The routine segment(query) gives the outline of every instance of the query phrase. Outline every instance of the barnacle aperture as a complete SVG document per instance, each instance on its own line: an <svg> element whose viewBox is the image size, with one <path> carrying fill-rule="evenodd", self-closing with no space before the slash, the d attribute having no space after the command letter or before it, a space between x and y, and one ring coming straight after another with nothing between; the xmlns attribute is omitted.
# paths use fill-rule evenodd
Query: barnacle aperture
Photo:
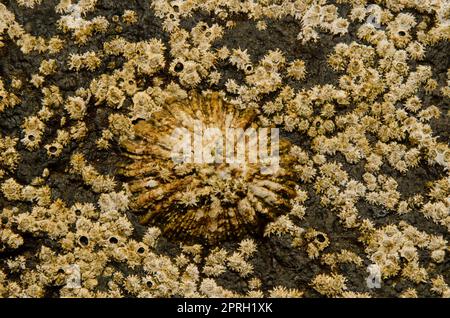
<svg viewBox="0 0 450 318"><path fill-rule="evenodd" d="M121 145L126 156L133 161L122 165L120 173L129 179L130 190L133 194L131 208L137 213L141 213L141 223L145 224L150 223L158 225L168 237L203 240L211 242L240 236L246 233L255 233L264 224L290 209L290 199L295 195L295 178L291 167L294 159L289 155L290 143L285 139L279 138L277 154L274 136L274 131L269 129L271 136L258 133L259 129L256 124L257 111L250 109L239 110L231 104L224 101L218 92L198 93L192 91L185 100L167 103L147 120L141 120L134 124L134 137L122 140ZM245 160L227 160L225 154L235 155L234 159L238 158L237 154L242 150L242 141L245 141ZM183 139L189 143L182 154L174 151ZM208 127L216 134L206 134ZM267 143L267 150L262 145L261 140ZM254 158L255 151L259 152L260 157ZM198 161L199 147L202 152ZM199 123L201 127L201 137L198 129ZM235 135L228 134L231 130Z"/></svg>

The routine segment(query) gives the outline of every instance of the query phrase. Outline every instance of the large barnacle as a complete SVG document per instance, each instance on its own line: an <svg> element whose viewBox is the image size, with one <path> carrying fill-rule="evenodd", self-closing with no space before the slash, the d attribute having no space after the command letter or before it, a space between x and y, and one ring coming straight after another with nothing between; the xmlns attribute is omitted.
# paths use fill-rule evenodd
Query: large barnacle
<svg viewBox="0 0 450 318"><path fill-rule="evenodd" d="M295 175L291 167L294 159L289 153L290 142L282 138L276 139L279 132L275 129L261 129L255 124L257 113L254 109L237 110L236 107L226 102L215 92L202 94L191 92L188 97L180 101L168 102L148 119L139 121L134 124L134 136L120 141L125 154L132 162L124 162L118 172L129 179L129 188L133 194L131 207L136 213L141 214L141 223L146 224L150 223L159 225L168 237L205 240L211 242L236 237L246 233L255 233L266 223L281 214L288 212L290 208L290 200L295 194Z"/></svg>

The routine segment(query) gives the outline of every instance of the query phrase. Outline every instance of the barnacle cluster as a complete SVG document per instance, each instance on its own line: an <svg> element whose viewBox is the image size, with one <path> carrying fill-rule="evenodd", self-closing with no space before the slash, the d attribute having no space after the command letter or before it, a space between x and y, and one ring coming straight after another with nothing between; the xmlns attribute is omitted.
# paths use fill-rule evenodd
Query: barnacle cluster
<svg viewBox="0 0 450 318"><path fill-rule="evenodd" d="M251 149L238 149L242 144L240 140L257 145L256 128L253 136L245 133L251 127L257 115L256 111L250 108L241 111L230 104L226 103L218 93L212 91L204 96L194 93L179 101L169 102L165 101L147 120L139 120L133 127L132 138L121 140L120 144L132 161L124 163L120 173L132 179L129 183L130 192L135 193L132 203L132 209L144 209L145 213L140 222L146 223L152 221L157 222L168 236L179 236L203 238L207 241L236 236L243 232L253 232L261 224L261 218L273 220L285 210L290 210L290 200L295 197L295 176L289 165L295 160L289 153L290 143L286 140L277 146L277 167L273 166L272 157L262 158L261 162L252 159ZM147 106L152 97L143 92L135 101ZM176 151L177 144L184 139L186 148ZM239 158L237 154L242 150L247 151L243 158ZM230 155L224 157L225 151Z"/></svg>
<svg viewBox="0 0 450 318"><path fill-rule="evenodd" d="M158 0L114 3L101 0L13 0L0 5L0 297L375 297L450 297L449 237L450 225L450 159L449 130L450 67L448 58L450 34L450 4L444 0L338 0L261 0ZM270 132L262 143L255 137L259 132ZM243 160L229 160L229 155L243 153Z"/></svg>

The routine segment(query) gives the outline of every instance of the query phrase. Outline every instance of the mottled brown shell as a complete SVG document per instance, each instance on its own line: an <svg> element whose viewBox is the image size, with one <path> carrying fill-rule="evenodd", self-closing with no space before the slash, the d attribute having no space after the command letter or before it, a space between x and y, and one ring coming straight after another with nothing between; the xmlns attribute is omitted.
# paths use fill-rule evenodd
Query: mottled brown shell
<svg viewBox="0 0 450 318"><path fill-rule="evenodd" d="M293 158L287 154L291 143L281 138L279 146L280 168L276 174L261 174L261 163L248 163L244 166L233 166L226 163L176 163L170 158L173 141L170 137L175 128L184 127L192 133L193 129L192 120L200 120L205 126L213 126L223 130L227 126L245 129L255 124L256 111L250 109L238 110L232 105L226 102L215 92L202 95L192 92L186 100L166 104L160 111L153 114L150 120L141 120L134 125L134 139L127 139L120 142L125 154L131 160L122 165L120 173L127 178L133 194L131 208L137 213L141 215L140 220L142 224L150 223L159 226L168 237L214 242L225 239L238 237L246 233L258 231L262 225L290 209L290 199L295 195L293 178L290 167Z"/></svg>

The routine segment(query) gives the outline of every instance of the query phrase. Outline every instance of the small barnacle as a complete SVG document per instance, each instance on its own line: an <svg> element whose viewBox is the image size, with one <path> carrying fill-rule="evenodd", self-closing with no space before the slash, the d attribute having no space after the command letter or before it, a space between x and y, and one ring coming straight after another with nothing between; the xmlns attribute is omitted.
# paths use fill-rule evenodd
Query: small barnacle
<svg viewBox="0 0 450 318"><path fill-rule="evenodd" d="M220 72L214 71L212 72L211 72L209 76L208 81L211 86L214 85L218 85L220 80L222 76Z"/></svg>
<svg viewBox="0 0 450 318"><path fill-rule="evenodd" d="M252 64L250 63L249 63L245 65L244 70L245 74L249 74L253 73L253 71L254 69Z"/></svg>
<svg viewBox="0 0 450 318"><path fill-rule="evenodd" d="M302 30L297 36L297 39L301 40L302 44L305 44L311 41L314 42L318 42L316 41L320 38L319 34L314 28L309 26L305 26Z"/></svg>
<svg viewBox="0 0 450 318"><path fill-rule="evenodd" d="M323 295L329 297L336 297L341 295L347 288L345 284L346 278L341 275L336 273L332 273L331 275L324 274L320 274L314 277L311 283L312 287L318 292Z"/></svg>
<svg viewBox="0 0 450 318"><path fill-rule="evenodd" d="M34 8L37 3L37 5L41 4L42 0L17 0L17 2L19 5L20 6L24 6L28 8Z"/></svg>
<svg viewBox="0 0 450 318"><path fill-rule="evenodd" d="M228 255L227 251L225 249L221 248L214 248L206 258L205 261L205 265L203 268L203 272L205 275L210 276L216 277L220 275L226 271L226 267L225 265Z"/></svg>
<svg viewBox="0 0 450 318"><path fill-rule="evenodd" d="M309 258L313 259L318 257L321 251L323 251L329 244L329 240L326 234L312 229L307 231L304 235L305 239L309 241L307 245L307 251Z"/></svg>
<svg viewBox="0 0 450 318"><path fill-rule="evenodd" d="M178 14L172 13L171 13L167 15L162 24L163 30L169 33L177 32L175 31L178 29L179 29L180 22L180 18Z"/></svg>
<svg viewBox="0 0 450 318"><path fill-rule="evenodd" d="M43 106L38 112L37 114L38 118L44 122L46 122L50 120L53 116L55 114L54 110L53 110L46 106Z"/></svg>
<svg viewBox="0 0 450 318"><path fill-rule="evenodd" d="M423 45L420 43L415 41L410 43L409 44L406 49L406 50L409 54L413 60L419 60L419 61L423 59L425 55L425 51Z"/></svg>
<svg viewBox="0 0 450 318"><path fill-rule="evenodd" d="M335 19L331 24L331 28L330 29L331 33L343 35L347 33L348 31L349 22L346 19L342 18L337 18L339 19Z"/></svg>
<svg viewBox="0 0 450 318"><path fill-rule="evenodd" d="M103 192L109 192L113 190L116 185L116 183L113 177L111 176L105 175L101 175L96 172L95 171L95 176L93 179L89 179L92 174L93 170L91 166L90 166L83 171L82 170L82 175L87 183L92 186L93 191L98 193Z"/></svg>
<svg viewBox="0 0 450 318"><path fill-rule="evenodd" d="M239 85L238 85L234 79L228 79L225 84L225 89L226 87L227 92L234 94L238 94L240 89Z"/></svg>
<svg viewBox="0 0 450 318"><path fill-rule="evenodd" d="M41 87L44 82L44 77L38 74L33 74L31 77L30 83L34 85L37 88Z"/></svg>
<svg viewBox="0 0 450 318"><path fill-rule="evenodd" d="M20 37L17 41L16 43L20 46L21 51L25 54L29 54L30 52L34 50L37 43L37 38L28 34L21 28L22 29L13 29L13 33L18 32L18 33L22 33Z"/></svg>
<svg viewBox="0 0 450 318"><path fill-rule="evenodd" d="M51 85L53 86L48 87L44 87L42 90L44 97L42 101L42 105L45 106L58 106L62 104L63 103L63 99L61 95L60 90L57 86Z"/></svg>
<svg viewBox="0 0 450 318"><path fill-rule="evenodd" d="M209 93L203 96L193 92L184 100L161 105L161 110L156 112L147 120L138 121L132 128L135 137L124 138L120 143L126 155L132 159L132 163L123 165L119 172L124 175L131 178L130 189L133 194L130 207L135 211L142 214L141 223L159 224L166 235L196 239L202 238L213 241L255 231L261 223L259 216L262 212L267 220L273 218L285 208L290 206L290 201L286 199L296 194L290 187L294 176L287 166L291 159L286 150L288 145L284 139L280 140L279 151L279 169L271 170L275 168L273 160L270 156L264 161L251 163L231 160L228 156L233 155L231 147L225 155L218 138L231 138L232 146L239 141L225 130L232 128L243 131L249 127L257 114L253 109L238 111L234 106L223 101L218 93ZM199 134L198 129L212 134L203 138L198 146L190 147L191 137ZM183 136L188 144L180 143ZM196 136L194 143L199 143ZM188 147L183 150L182 145Z"/></svg>
<svg viewBox="0 0 450 318"><path fill-rule="evenodd" d="M132 74L126 74L122 79L121 77L119 81L119 86L128 96L132 96L138 91L137 82L134 78Z"/></svg>
<svg viewBox="0 0 450 318"><path fill-rule="evenodd" d="M71 8L72 2L71 4L71 0L60 0L58 4L55 7L55 11L60 14L69 12L70 11L75 9L73 8Z"/></svg>
<svg viewBox="0 0 450 318"><path fill-rule="evenodd" d="M14 172L20 159L20 156L18 152L15 147L17 143L18 139L9 137L1 138L0 136L0 168L4 168Z"/></svg>
<svg viewBox="0 0 450 318"><path fill-rule="evenodd" d="M355 21L362 22L364 19L366 15L366 9L361 5L353 5L351 10L350 12L350 16L349 16L351 21Z"/></svg>
<svg viewBox="0 0 450 318"><path fill-rule="evenodd" d="M388 29L388 33L391 39L395 44L397 47L401 48L405 48L411 40L411 36L408 31L408 30L409 29L404 26L400 25L389 25L387 29Z"/></svg>
<svg viewBox="0 0 450 318"><path fill-rule="evenodd" d="M127 24L131 25L137 23L138 19L137 13L135 11L131 10L124 10L124 12L122 15L122 20Z"/></svg>
<svg viewBox="0 0 450 318"><path fill-rule="evenodd" d="M244 257L245 258L251 256L256 250L256 246L255 242L251 239L245 239L239 243L239 251Z"/></svg>
<svg viewBox="0 0 450 318"><path fill-rule="evenodd" d="M228 20L226 23L226 27L229 29L231 29L235 27L236 26L236 22L233 20Z"/></svg>
<svg viewBox="0 0 450 318"><path fill-rule="evenodd" d="M126 195L124 191L122 191L118 193L114 192L106 193L101 194L98 203L102 212L106 212L106 213L110 212L119 211L124 211L127 209L129 202L128 196Z"/></svg>
<svg viewBox="0 0 450 318"><path fill-rule="evenodd" d="M233 49L229 58L230 63L238 68L238 69L245 70L246 65L250 64L251 62L250 57L246 50L242 50L239 48L237 49Z"/></svg>
<svg viewBox="0 0 450 318"><path fill-rule="evenodd" d="M102 60L98 57L96 52L92 51L90 52L86 52L83 54L71 54L69 58L69 69L76 69L74 70L78 71L81 69L86 69L90 71L92 71L98 68Z"/></svg>
<svg viewBox="0 0 450 318"><path fill-rule="evenodd" d="M182 268L189 264L191 262L189 258L183 253L181 253L175 258L175 262L178 267L179 268L181 269Z"/></svg>
<svg viewBox="0 0 450 318"><path fill-rule="evenodd" d="M383 158L380 156L374 153L372 153L366 158L367 162L365 166L366 170L370 171L368 172L378 171L383 163Z"/></svg>
<svg viewBox="0 0 450 318"><path fill-rule="evenodd" d="M122 90L115 86L111 86L108 90L106 95L106 99L107 103L110 107L116 108L120 108L125 100L125 96Z"/></svg>
<svg viewBox="0 0 450 318"><path fill-rule="evenodd" d="M296 289L288 289L282 286L277 286L270 290L269 291L269 297L274 298L299 298L303 297L303 292Z"/></svg>
<svg viewBox="0 0 450 318"><path fill-rule="evenodd" d="M433 105L432 105L425 109L424 109L418 113L418 117L423 121L429 121L434 118L436 119L440 117L441 115L440 109L437 107Z"/></svg>
<svg viewBox="0 0 450 318"><path fill-rule="evenodd" d="M287 69L288 75L289 76L297 80L301 80L305 79L306 75L306 71L305 62L297 59L297 60L292 61L289 65Z"/></svg>
<svg viewBox="0 0 450 318"><path fill-rule="evenodd" d="M207 26L209 25L204 22L199 22L191 31L191 38L195 45L199 45L212 42L217 39L222 37L223 33L223 28L217 24L213 24L212 26Z"/></svg>
<svg viewBox="0 0 450 318"><path fill-rule="evenodd" d="M426 82L424 86L424 89L425 93L430 94L437 89L439 85L438 84L436 80L434 79L429 78Z"/></svg>
<svg viewBox="0 0 450 318"><path fill-rule="evenodd" d="M286 60L284 56L282 51L278 49L274 50L269 50L269 51L263 58L260 62L260 63L266 70L275 71L279 70L285 63Z"/></svg>
<svg viewBox="0 0 450 318"><path fill-rule="evenodd" d="M26 261L24 256L22 255L20 256L19 256L14 259L8 259L6 262L7 265L11 272L20 272L24 270L26 266Z"/></svg>
<svg viewBox="0 0 450 318"><path fill-rule="evenodd" d="M207 278L202 280L199 290L205 295L208 297L216 298L219 297L223 298L226 297L239 297L236 294L217 285L217 284L214 279L209 278Z"/></svg>
<svg viewBox="0 0 450 318"><path fill-rule="evenodd" d="M112 140L113 136L112 132L110 130L106 129L105 128L102 132L101 138L99 138L96 142L97 147L102 150L106 150L110 148L110 141Z"/></svg>
<svg viewBox="0 0 450 318"><path fill-rule="evenodd" d="M57 65L56 60L52 59L48 59L50 60L43 60L41 63L39 70L40 73L45 76L49 75L55 72L56 70Z"/></svg>
<svg viewBox="0 0 450 318"><path fill-rule="evenodd" d="M78 243L80 247L85 247L89 246L90 241L89 238L89 234L81 231L80 231L76 234L78 235L77 240Z"/></svg>
<svg viewBox="0 0 450 318"><path fill-rule="evenodd" d="M200 83L201 79L200 75L198 71L200 67L199 64L191 60L186 61L181 59L175 59L170 65L169 69L171 73L179 78L180 82L183 86L191 87L195 87Z"/></svg>
<svg viewBox="0 0 450 318"><path fill-rule="evenodd" d="M304 182L309 182L313 181L317 171L316 170L312 165L313 164L307 164L303 165L297 165L294 167L301 181L302 180Z"/></svg>
<svg viewBox="0 0 450 318"><path fill-rule="evenodd" d="M322 24L326 24L335 20L337 16L337 7L333 5L325 5L320 8L320 17Z"/></svg>
<svg viewBox="0 0 450 318"><path fill-rule="evenodd" d="M436 250L431 253L431 257L433 261L437 263L441 263L444 262L446 254L445 250L441 249L442 250Z"/></svg>
<svg viewBox="0 0 450 318"><path fill-rule="evenodd" d="M128 42L123 38L121 37L117 37L109 41L105 41L103 44L103 51L108 55L116 55L123 54L125 51L126 46Z"/></svg>
<svg viewBox="0 0 450 318"><path fill-rule="evenodd" d="M15 89L19 90L22 86L23 83L22 80L21 80L17 78L13 78L11 81L11 86L14 90Z"/></svg>
<svg viewBox="0 0 450 318"><path fill-rule="evenodd" d="M259 31L263 31L267 29L267 25L265 21L263 20L261 20L256 23L256 27Z"/></svg>
<svg viewBox="0 0 450 318"><path fill-rule="evenodd" d="M16 182L13 178L10 178L6 180L1 184L1 190L3 194L7 200L16 201L18 201L22 199L22 194L21 196L22 189L22 185Z"/></svg>
<svg viewBox="0 0 450 318"><path fill-rule="evenodd" d="M400 214L405 214L411 211L410 207L409 206L407 201L400 201L397 207L397 212Z"/></svg>
<svg viewBox="0 0 450 318"><path fill-rule="evenodd" d="M448 298L450 297L450 288L446 282L445 281L444 277L441 275L437 275L435 278L431 279L432 286L431 291L443 297Z"/></svg>
<svg viewBox="0 0 450 318"><path fill-rule="evenodd" d="M165 66L165 62L164 53L165 47L161 40L154 38L148 41L143 41L135 43L130 43L125 46L125 50L124 55L136 68L137 73L148 75L152 75L156 72L161 69Z"/></svg>
<svg viewBox="0 0 450 318"><path fill-rule="evenodd" d="M136 295L142 288L141 278L135 275L130 275L126 277L124 282L124 286L127 292L133 295Z"/></svg>
<svg viewBox="0 0 450 318"><path fill-rule="evenodd" d="M432 185L429 194L427 195L435 200L445 200L450 188L450 178L445 178L438 180Z"/></svg>
<svg viewBox="0 0 450 318"><path fill-rule="evenodd" d="M264 232L264 236L268 236L275 235L280 236L284 234L288 234L295 235L300 232L305 231L304 230L296 226L292 221L287 215L282 215L272 222L267 225Z"/></svg>
<svg viewBox="0 0 450 318"><path fill-rule="evenodd" d="M240 276L245 278L253 272L253 265L247 262L242 254L237 252L232 253L227 259L227 266L231 269L239 274Z"/></svg>
<svg viewBox="0 0 450 318"><path fill-rule="evenodd" d="M423 268L419 267L417 260L414 260L407 263L403 268L401 275L406 278L416 283L416 284L423 283L428 279L428 275L427 271Z"/></svg>
<svg viewBox="0 0 450 318"><path fill-rule="evenodd" d="M348 291L344 291L341 295L340 297L345 298L354 298L352 299L359 298L371 298L371 296L369 293L365 292L358 292Z"/></svg>
<svg viewBox="0 0 450 318"><path fill-rule="evenodd" d="M282 83L280 73L278 73L276 69L278 66L271 64L272 63L269 58L268 61L260 61L260 65L255 68L252 74L247 75L245 79L247 83L255 87L257 93L262 94L266 94L274 91L280 87ZM266 66L263 65L263 62L266 63ZM282 117L280 116L281 120L279 121L282 122ZM272 68L275 67L275 69Z"/></svg>

